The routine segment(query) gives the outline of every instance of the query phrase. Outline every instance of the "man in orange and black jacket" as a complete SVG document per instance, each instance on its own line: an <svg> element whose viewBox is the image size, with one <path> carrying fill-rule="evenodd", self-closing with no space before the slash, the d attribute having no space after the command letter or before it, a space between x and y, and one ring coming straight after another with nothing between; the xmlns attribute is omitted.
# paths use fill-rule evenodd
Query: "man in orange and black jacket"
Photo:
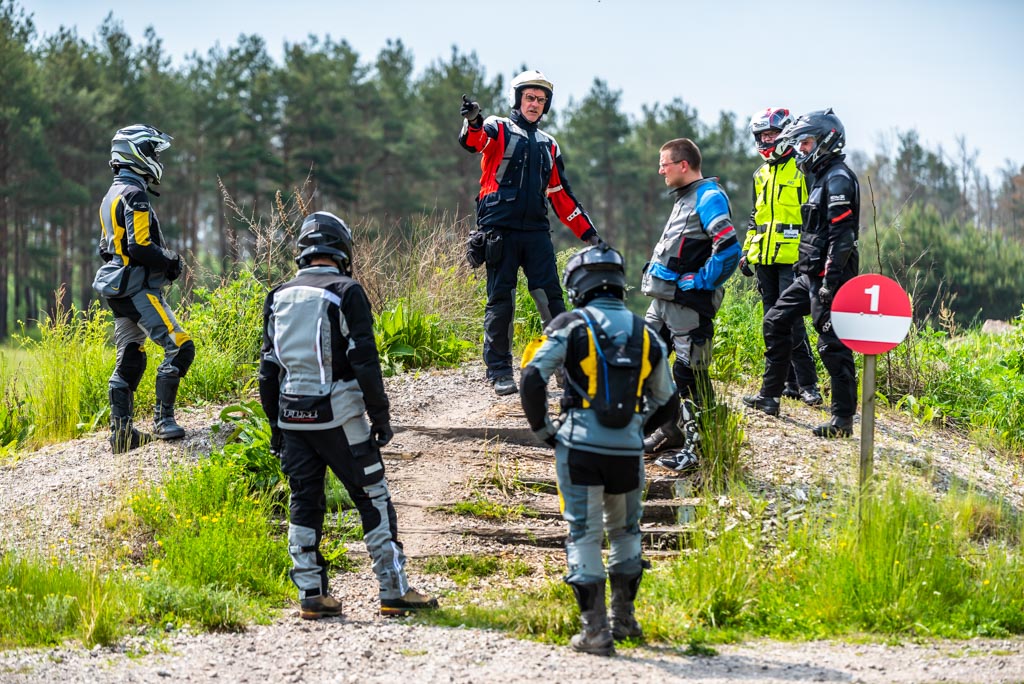
<svg viewBox="0 0 1024 684"><path fill-rule="evenodd" d="M484 322L485 336L483 353L488 378L498 395L518 392L513 376L511 335L518 270L522 268L544 324L565 310L551 238L547 207L549 201L560 220L582 241L597 245L600 240L593 223L573 194L566 178L560 150L555 139L538 128L538 121L550 110L553 86L540 72L531 70L519 74L512 82L510 91L511 117L482 117L479 104L464 97L461 113L465 119L459 138L460 144L469 152L482 154L480 188L477 198L477 228L486 235L487 302Z"/></svg>

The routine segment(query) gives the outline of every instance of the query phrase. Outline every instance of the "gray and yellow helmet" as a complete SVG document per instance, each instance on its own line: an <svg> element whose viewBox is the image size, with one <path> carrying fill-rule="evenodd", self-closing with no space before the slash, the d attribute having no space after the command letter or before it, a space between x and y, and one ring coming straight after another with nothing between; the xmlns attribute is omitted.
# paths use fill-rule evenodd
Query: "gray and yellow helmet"
<svg viewBox="0 0 1024 684"><path fill-rule="evenodd" d="M172 137L153 127L145 124L135 124L116 131L111 143L111 157L109 165L116 172L121 168L127 168L145 178L154 185L159 185L165 168L159 157L159 153L170 147Z"/></svg>

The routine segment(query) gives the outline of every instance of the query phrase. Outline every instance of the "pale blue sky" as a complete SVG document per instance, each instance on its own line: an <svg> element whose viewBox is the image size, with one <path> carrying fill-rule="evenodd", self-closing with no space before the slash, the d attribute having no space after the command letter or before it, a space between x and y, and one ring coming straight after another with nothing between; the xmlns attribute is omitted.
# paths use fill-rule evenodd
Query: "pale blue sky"
<svg viewBox="0 0 1024 684"><path fill-rule="evenodd" d="M261 34L278 61L285 41L300 42L310 33L348 40L364 62L371 61L389 38L400 38L414 54L417 71L438 59L447 59L454 44L463 52L476 51L490 78L501 72L508 80L521 63L541 70L556 83L555 107L570 97L582 98L596 76L620 91L625 112L638 115L642 104L665 103L678 96L696 109L703 120L712 122L721 110L734 111L745 121L755 109L783 105L797 112L833 106L846 127L849 148L872 153L896 130L916 129L927 145L955 153L955 135L965 135L970 148L980 150L979 166L997 182L997 172L1009 159L1019 168L1024 161L1024 133L1019 128L1024 106L1024 3L1019 0L888 0L810 0L774 3L739 0L520 0L511 2L399 0L314 2L307 0L112 2L108 0L21 0L42 35L54 33L60 25L76 26L80 35L89 39L111 10L135 41L141 41L145 27L152 25L177 64L192 51L204 53L216 43L231 46L243 32ZM458 102L452 102L453 127L458 125Z"/></svg>

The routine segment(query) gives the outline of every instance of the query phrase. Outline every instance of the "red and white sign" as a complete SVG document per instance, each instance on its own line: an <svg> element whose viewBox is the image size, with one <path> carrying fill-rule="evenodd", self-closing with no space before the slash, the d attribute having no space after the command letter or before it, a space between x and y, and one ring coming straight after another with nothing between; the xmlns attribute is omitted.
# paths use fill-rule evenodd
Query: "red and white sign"
<svg viewBox="0 0 1024 684"><path fill-rule="evenodd" d="M856 277L844 284L834 296L831 309L831 319L835 333L846 346L859 353L876 355L887 352L899 345L906 337L912 323L912 309L909 296L893 279L877 274L864 274Z"/></svg>

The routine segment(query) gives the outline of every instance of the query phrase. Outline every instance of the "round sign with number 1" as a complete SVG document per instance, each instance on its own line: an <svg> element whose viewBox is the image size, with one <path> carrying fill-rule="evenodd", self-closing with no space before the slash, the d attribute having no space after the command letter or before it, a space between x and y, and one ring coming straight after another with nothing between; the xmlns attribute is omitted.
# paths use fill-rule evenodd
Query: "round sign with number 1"
<svg viewBox="0 0 1024 684"><path fill-rule="evenodd" d="M905 339L912 322L912 307L908 295L894 280L877 274L866 274L855 277L842 286L836 294L831 306L831 320L836 335L851 350L864 354L864 370L863 374L860 469L860 483L862 490L870 482L873 465L873 449L876 355L890 351Z"/></svg>
<svg viewBox="0 0 1024 684"><path fill-rule="evenodd" d="M877 274L866 274L855 277L842 286L836 294L831 307L831 319L836 334L843 343L853 351L868 355L875 355L887 352L899 345L906 337L912 323L912 307L908 295L893 279Z"/></svg>

